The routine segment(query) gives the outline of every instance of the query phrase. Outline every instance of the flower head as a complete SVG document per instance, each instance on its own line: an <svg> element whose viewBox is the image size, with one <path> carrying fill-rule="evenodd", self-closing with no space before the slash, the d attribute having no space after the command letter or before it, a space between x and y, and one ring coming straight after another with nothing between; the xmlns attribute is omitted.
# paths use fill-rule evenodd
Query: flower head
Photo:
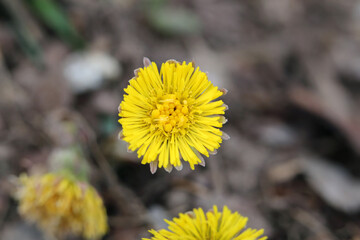
<svg viewBox="0 0 360 240"><path fill-rule="evenodd" d="M236 212L232 213L226 206L223 207L223 211L220 213L215 205L212 210L209 211L205 214L201 208L195 209L191 212L183 214L181 213L178 218L174 218L173 221L164 220L169 224L168 230L163 229L158 231L154 230L148 231L154 236L150 239L143 238L143 240L218 240L264 240L268 238L264 235L263 237L264 229L258 230L249 228L245 228L248 219Z"/></svg>
<svg viewBox="0 0 360 240"><path fill-rule="evenodd" d="M119 137L129 143L129 150L137 152L139 158L143 156L142 164L150 163L150 169L153 174L157 168L165 168L168 172L174 167L180 170L182 166L181 158L189 163L192 170L196 164L205 164L201 154L209 157L209 153L214 153L219 148L223 138L229 138L226 134L219 130L226 121L223 115L227 107L222 100L213 101L224 94L227 90L220 90L209 81L205 73L194 67L193 63L180 63L174 60L170 60L162 64L160 73L156 64L144 57L144 68L136 69L134 78L129 81L129 85L125 90L124 98L119 107L120 122L123 129Z"/></svg>
<svg viewBox="0 0 360 240"><path fill-rule="evenodd" d="M99 238L107 232L107 218L105 209L102 200L94 188L86 183L78 182L74 179L61 175L50 173L40 176L32 176L22 175L20 178L21 185L16 195L19 201L19 212L26 220L36 223L43 231L55 236L68 235L81 235L87 239L95 239Z"/></svg>

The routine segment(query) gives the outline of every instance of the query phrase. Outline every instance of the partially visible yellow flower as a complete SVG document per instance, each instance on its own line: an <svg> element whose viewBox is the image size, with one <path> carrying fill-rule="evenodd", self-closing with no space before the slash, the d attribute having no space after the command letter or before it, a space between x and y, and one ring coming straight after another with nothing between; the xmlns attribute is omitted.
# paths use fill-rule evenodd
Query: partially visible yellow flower
<svg viewBox="0 0 360 240"><path fill-rule="evenodd" d="M163 229L158 231L154 230L149 231L153 236L151 239L143 238L143 240L264 240L268 238L264 235L263 237L264 229L259 230L248 228L246 228L247 218L242 216L237 212L232 213L226 206L223 207L223 211L219 213L217 206L214 206L212 210L209 211L205 214L201 208L195 209L193 211L184 214L180 213L178 218L174 218L173 221L164 220L169 224L168 230Z"/></svg>
<svg viewBox="0 0 360 240"><path fill-rule="evenodd" d="M144 57L144 68L140 68L135 71L135 77L129 81L129 85L125 90L124 98L119 107L120 122L123 130L119 137L129 143L129 150L137 152L139 158L143 156L142 164L150 163L150 169L153 174L159 166L170 172L174 166L178 170L182 169L182 159L189 163L192 170L196 164L205 165L201 153L209 158L209 153L215 153L223 139L227 139L228 135L219 130L226 121L224 114L227 107L222 100L215 100L227 92L224 90L220 90L208 80L207 74L194 67L194 63L181 63L174 60L170 60L162 64L160 73L156 64Z"/></svg>
<svg viewBox="0 0 360 240"><path fill-rule="evenodd" d="M80 235L87 239L98 239L106 233L108 228L107 223L107 216L102 200L94 188L86 183L80 182L64 175L49 173L41 176L32 176L22 175L20 178L21 185L16 195L19 201L19 212L22 217L31 222L35 223L45 232L51 235L59 236L72 235Z"/></svg>

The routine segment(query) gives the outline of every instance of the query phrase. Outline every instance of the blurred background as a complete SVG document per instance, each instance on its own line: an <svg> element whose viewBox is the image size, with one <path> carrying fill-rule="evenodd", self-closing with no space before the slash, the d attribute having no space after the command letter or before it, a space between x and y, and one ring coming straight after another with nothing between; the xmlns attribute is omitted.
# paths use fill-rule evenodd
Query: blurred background
<svg viewBox="0 0 360 240"><path fill-rule="evenodd" d="M315 240L360 239L360 7L360 1L326 0L322 1L302 0L201 0L191 1L141 0L1 0L0 8L0 240L37 240L46 238L33 226L25 223L16 212L17 203L11 196L10 178L24 172L30 173L54 168L54 156L76 152L88 161L91 171L91 181L104 199L109 217L110 231L104 238L130 240L148 236L147 229L166 227L162 219L174 217L195 207L211 208L213 204L224 205L249 217L248 227L263 228L270 239ZM133 78L133 70L141 66L144 55L159 64L169 59L184 61L194 61L215 85L230 90L223 100L230 106L225 115L229 120L224 129L232 138L224 142L216 155L207 159L205 168L198 166L194 172L185 164L183 171L169 174L161 169L154 175L150 174L149 165L141 165L135 153L127 153L126 143L116 140L121 127L118 123L117 109L129 79Z"/></svg>

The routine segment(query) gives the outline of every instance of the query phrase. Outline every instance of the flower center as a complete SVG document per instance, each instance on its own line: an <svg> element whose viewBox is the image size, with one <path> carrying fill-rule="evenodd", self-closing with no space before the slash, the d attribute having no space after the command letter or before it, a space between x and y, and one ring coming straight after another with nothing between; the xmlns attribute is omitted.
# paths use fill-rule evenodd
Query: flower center
<svg viewBox="0 0 360 240"><path fill-rule="evenodd" d="M159 99L155 109L151 111L151 115L152 123L156 126L163 129L165 132L169 133L173 131L176 132L182 129L187 126L189 112L188 103L186 99L181 101L173 94L166 94Z"/></svg>

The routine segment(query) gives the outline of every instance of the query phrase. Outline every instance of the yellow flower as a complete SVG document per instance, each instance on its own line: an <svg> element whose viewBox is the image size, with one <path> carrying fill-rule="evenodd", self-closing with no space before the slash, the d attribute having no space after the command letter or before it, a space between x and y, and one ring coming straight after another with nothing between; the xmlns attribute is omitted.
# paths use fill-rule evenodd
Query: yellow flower
<svg viewBox="0 0 360 240"><path fill-rule="evenodd" d="M103 202L94 188L86 183L78 182L74 179L60 175L50 173L40 176L32 176L22 175L20 178L21 185L16 195L19 201L19 213L27 220L36 224L45 232L51 235L59 236L72 235L81 235L87 239L97 239L104 235L107 231L107 217Z"/></svg>
<svg viewBox="0 0 360 240"><path fill-rule="evenodd" d="M152 230L148 231L154 236L151 239L143 238L143 240L264 240L268 238L264 235L263 237L264 229L258 230L245 227L248 219L236 212L232 213L225 205L223 208L223 212L219 212L215 205L212 210L209 211L205 214L201 208L195 209L191 212L184 214L181 213L178 218L174 218L173 221L164 220L169 224L168 230L163 229L158 231Z"/></svg>
<svg viewBox="0 0 360 240"><path fill-rule="evenodd" d="M129 81L129 85L125 90L124 98L119 107L120 122L123 129L119 137L129 143L129 150L137 152L139 158L143 156L142 164L150 163L150 169L152 173L156 172L157 167L162 168L170 172L173 166L178 170L182 169L181 158L189 163L192 170L196 164L205 165L201 153L209 158L209 153L215 153L223 139L227 139L228 135L219 130L226 121L223 115L227 107L222 100L213 101L224 94L227 90L220 90L209 81L205 73L194 67L193 63L180 63L174 60L170 60L162 64L160 73L156 64L144 57L144 68L136 69L134 78Z"/></svg>

